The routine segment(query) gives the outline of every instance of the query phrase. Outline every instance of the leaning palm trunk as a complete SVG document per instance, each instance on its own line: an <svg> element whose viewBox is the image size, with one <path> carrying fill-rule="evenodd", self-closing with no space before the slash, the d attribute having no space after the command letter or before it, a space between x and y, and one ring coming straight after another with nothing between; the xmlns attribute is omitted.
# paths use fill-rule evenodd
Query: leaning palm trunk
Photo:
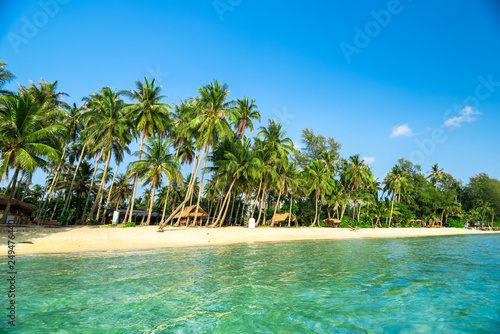
<svg viewBox="0 0 500 334"><path fill-rule="evenodd" d="M315 217L313 223L312 222L311 227L314 227L316 225L318 214L318 209L319 193L319 188L316 192L315 211Z"/></svg>
<svg viewBox="0 0 500 334"><path fill-rule="evenodd" d="M132 198L130 206L130 215L128 221L132 221L132 215L134 206L136 191L138 180L138 173L136 172L134 180L133 190L132 194ZM145 131L143 131L142 135L140 148L138 157L138 161L142 160L141 159L142 154L145 140Z"/></svg>
<svg viewBox="0 0 500 334"><path fill-rule="evenodd" d="M292 226L291 225L291 221L292 205L293 196L290 192L290 205L289 212L288 223L288 227Z"/></svg>
<svg viewBox="0 0 500 334"><path fill-rule="evenodd" d="M258 198L260 194L263 178L261 177L258 191L255 198L255 202L253 206L253 209L251 214L251 218L253 218L256 207L258 200Z"/></svg>
<svg viewBox="0 0 500 334"><path fill-rule="evenodd" d="M170 182L167 192L167 194L164 200L164 205L162 214L161 223L165 222L164 221L165 214L168 201L170 190L170 188L171 182Z"/></svg>
<svg viewBox="0 0 500 334"><path fill-rule="evenodd" d="M149 209L148 216L146 223L146 225L150 225L151 217L154 201L155 192L156 182L156 178L153 178L152 186L151 191L151 197Z"/></svg>
<svg viewBox="0 0 500 334"><path fill-rule="evenodd" d="M62 195L62 191L61 190L58 194L57 198L53 211L51 215L50 220L53 220L54 218L54 216L57 210L58 205Z"/></svg>
<svg viewBox="0 0 500 334"><path fill-rule="evenodd" d="M266 186L264 186L264 188L262 190L262 196L260 201L259 204L260 205L258 218L256 224L256 226L258 226L260 222L260 219L261 217L264 204L264 197L266 190ZM265 223L265 217L264 219L264 225Z"/></svg>
<svg viewBox="0 0 500 334"><path fill-rule="evenodd" d="M162 230L164 226L165 225L172 220L173 216L186 204L190 197L192 190L193 192L195 178L193 176L193 179L191 183L188 188L188 193L187 193L185 198L182 202L165 222L159 226L158 232L162 232L164 230ZM198 158L197 166L195 174L197 174L200 166L201 165L201 161L205 153L206 145L205 146L202 151L202 153L199 159Z"/></svg>
<svg viewBox="0 0 500 334"><path fill-rule="evenodd" d="M106 181L107 174L112 151L110 147L106 160L105 169L104 167L103 176L101 182L96 199L89 215L89 218L92 219L92 217L98 205L100 207L102 200L103 193ZM97 222L99 217L96 217Z"/></svg>
<svg viewBox="0 0 500 334"><path fill-rule="evenodd" d="M192 168L191 176L188 185L188 190L186 194L186 199L189 198L190 204L191 205L192 198L192 194L194 191L194 184L196 183L195 168L197 164L198 163L194 162ZM179 226L181 221L182 215L180 214L175 225L173 226ZM182 205L181 212L183 212L184 211L185 205L187 201ZM191 188L191 183L193 183L193 188L189 194L189 192L190 186ZM199 152L195 152L195 160L193 161L196 161L196 157L198 156ZM189 216L188 216L186 224L186 228L188 226L189 220ZM197 173L198 169L197 171L196 169L196 175Z"/></svg>
<svg viewBox="0 0 500 334"><path fill-rule="evenodd" d="M108 194L105 206L103 213L102 220L102 224L106 223L105 222L106 211L110 204L111 195L116 176L120 165L120 163L118 163L116 169L115 173L114 173L112 181L109 189L108 190ZM97 215L99 216L99 210Z"/></svg>
<svg viewBox="0 0 500 334"><path fill-rule="evenodd" d="M39 214L38 218L40 218L45 215L45 209L48 202L52 198L52 194L55 188L55 183L58 178L59 173L61 166L63 163L67 146L67 142L63 148L63 152L61 157L61 161L60 161L56 170L50 187L44 202L40 211Z"/></svg>
<svg viewBox="0 0 500 334"><path fill-rule="evenodd" d="M395 198L395 194L394 192L391 206L390 218L388 227L390 228L391 226L393 214L394 202Z"/></svg>
<svg viewBox="0 0 500 334"><path fill-rule="evenodd" d="M21 167L16 167L13 177L12 187L11 189L10 196L3 214L0 220L0 224L5 224L7 221L8 215L9 215L13 197L16 190L17 182L17 178L20 168Z"/></svg>
<svg viewBox="0 0 500 334"><path fill-rule="evenodd" d="M196 207L195 216L193 222L193 226L197 225L196 224L197 219L198 215L198 208L199 206L202 193L203 185L203 181L205 172L205 168L208 155L206 153L203 166L202 171L199 189L199 192Z"/></svg>
<svg viewBox="0 0 500 334"><path fill-rule="evenodd" d="M220 210L217 220L212 224L208 227L215 227L219 222L220 221L220 225L222 225L222 221L224 220L225 216L226 215L230 200L231 194L232 189L236 181L236 179L234 179L230 185L230 186L222 204ZM222 214L224 210L225 212L222 219L221 221L220 219Z"/></svg>
<svg viewBox="0 0 500 334"><path fill-rule="evenodd" d="M97 157L95 166L89 190L87 194L86 202L83 210L81 219L80 224L84 224L83 223L85 220L86 213L87 211L90 198L90 197L94 183L95 178L99 163L101 153L100 151Z"/></svg>
<svg viewBox="0 0 500 334"><path fill-rule="evenodd" d="M72 192L77 173L79 169L79 167L83 158L86 146L86 144L85 144L80 155L75 171L73 177L68 193L68 194L65 205L62 212L62 215L64 215L67 209L68 211L69 207L71 200L72 196Z"/></svg>
<svg viewBox="0 0 500 334"><path fill-rule="evenodd" d="M280 200L282 193L282 189L280 189L279 195L276 203L272 219L271 226L272 227L274 226L275 222L275 218L278 206L279 206Z"/></svg>

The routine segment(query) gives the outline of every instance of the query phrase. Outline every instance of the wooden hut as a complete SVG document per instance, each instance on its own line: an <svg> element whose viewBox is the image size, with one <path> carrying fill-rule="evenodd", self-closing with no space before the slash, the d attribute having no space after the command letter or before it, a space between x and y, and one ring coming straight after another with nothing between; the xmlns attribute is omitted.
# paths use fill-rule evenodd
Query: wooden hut
<svg viewBox="0 0 500 334"><path fill-rule="evenodd" d="M180 224L186 224L188 218L191 220L193 220L196 214L196 210L197 212L198 210L197 219L206 219L210 216L201 207L194 205L193 206L189 206L184 208L185 209L181 211L183 212L179 212L172 218L175 220L181 218L180 220Z"/></svg>
<svg viewBox="0 0 500 334"><path fill-rule="evenodd" d="M330 227L335 228L340 226L341 220L332 218L326 218L328 219L324 219L324 223L325 221L329 226Z"/></svg>
<svg viewBox="0 0 500 334"><path fill-rule="evenodd" d="M274 224L272 222L272 219L268 220L266 223L271 225L272 226L277 223L281 224L280 225L284 222L288 224L290 214L288 213L283 213L281 214L276 214L274 217ZM297 221L296 217L292 212L291 217L291 221L297 222L295 221Z"/></svg>
<svg viewBox="0 0 500 334"><path fill-rule="evenodd" d="M37 207L34 205L26 203L22 201L16 199L12 199L11 201L11 205L9 215L13 217L11 218L18 217L14 219L16 219L16 223L18 222L17 221L20 217L20 215L16 215L15 213L24 212L29 213L37 210ZM6 208L9 201L10 197L3 194L0 194L0 209L2 212L2 214L0 214L0 218L3 214L3 212Z"/></svg>

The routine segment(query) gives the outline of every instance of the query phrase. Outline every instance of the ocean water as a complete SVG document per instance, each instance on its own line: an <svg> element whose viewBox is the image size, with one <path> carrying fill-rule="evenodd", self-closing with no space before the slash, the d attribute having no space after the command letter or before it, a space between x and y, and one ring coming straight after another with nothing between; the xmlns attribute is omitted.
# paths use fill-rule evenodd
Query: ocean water
<svg viewBox="0 0 500 334"><path fill-rule="evenodd" d="M7 325L6 316L1 316L0 331L26 333L500 333L500 235L467 236L275 243L196 248L61 255L21 256L17 257L17 316L15 329ZM7 305L6 294L0 296L2 308Z"/></svg>

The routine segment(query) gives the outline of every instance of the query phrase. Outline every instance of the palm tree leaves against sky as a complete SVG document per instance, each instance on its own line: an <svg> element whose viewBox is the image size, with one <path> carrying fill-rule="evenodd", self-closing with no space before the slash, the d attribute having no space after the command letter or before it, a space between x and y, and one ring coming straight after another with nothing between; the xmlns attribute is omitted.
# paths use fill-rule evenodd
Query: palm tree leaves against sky
<svg viewBox="0 0 500 334"><path fill-rule="evenodd" d="M5 94L8 92L1 89L7 83L13 80L15 77L10 71L5 68L7 64L4 62L0 60L0 94Z"/></svg>
<svg viewBox="0 0 500 334"><path fill-rule="evenodd" d="M47 162L44 158L55 161L61 158L59 150L55 147L53 138L57 137L63 129L62 125L56 123L48 126L44 124L48 114L47 109L42 107L31 98L28 94L19 93L16 95L0 96L0 103L2 111L0 114L0 146L2 149L0 159L0 177L7 176L9 169L14 168L15 170L12 179L11 195L13 195L15 190L17 178L19 171L23 171L32 174L36 168L45 166ZM10 201L2 217L4 223L10 210Z"/></svg>
<svg viewBox="0 0 500 334"><path fill-rule="evenodd" d="M445 173L444 172L444 167L443 169L439 169L439 167L437 163L431 167L431 171L428 171L429 176L427 177L431 179L431 181L435 183L435 187L437 191L438 182L440 181L443 181L446 177Z"/></svg>
<svg viewBox="0 0 500 334"><path fill-rule="evenodd" d="M160 138L148 138L143 154L144 156L142 160L136 161L129 164L129 171L137 173L144 185L149 184L151 185L151 196L147 221L145 225L149 225L154 201L155 191L161 184L163 175L167 175L169 179L175 178L180 179L182 174L178 171L179 165L173 154L169 153L170 145L168 141L163 140Z"/></svg>
<svg viewBox="0 0 500 334"><path fill-rule="evenodd" d="M249 100L248 97L244 96L243 99L237 99L235 102L235 107L230 117L231 121L235 124L236 128L236 135L241 137L242 139L245 135L245 131L247 127L252 133L254 130L252 119L257 119L260 123L261 117L259 110L258 112L258 107L255 103L255 99Z"/></svg>
<svg viewBox="0 0 500 334"><path fill-rule="evenodd" d="M130 105L126 107L127 116L131 121L132 128L136 137L142 132L141 143L140 141L139 159L140 161L143 150L145 139L152 135L165 135L169 121L169 105L160 101L167 96L161 94L161 86L155 86L155 78L150 83L145 76L143 85L140 81L136 81L136 90L126 91L121 91L121 94L126 96L138 102ZM129 220L131 220L135 199L138 175L136 175L134 180L132 200L131 204Z"/></svg>

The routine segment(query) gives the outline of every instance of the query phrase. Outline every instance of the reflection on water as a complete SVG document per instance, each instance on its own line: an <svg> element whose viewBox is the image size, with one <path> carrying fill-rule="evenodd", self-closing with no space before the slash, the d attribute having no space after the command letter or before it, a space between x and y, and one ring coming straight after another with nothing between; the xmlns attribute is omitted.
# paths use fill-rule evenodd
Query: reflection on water
<svg viewBox="0 0 500 334"><path fill-rule="evenodd" d="M164 250L19 257L18 302L18 330L24 333L80 332L133 333L200 333L204 332L225 333L359 332L398 333L500 332L500 235L481 236L475 236L300 242Z"/></svg>

